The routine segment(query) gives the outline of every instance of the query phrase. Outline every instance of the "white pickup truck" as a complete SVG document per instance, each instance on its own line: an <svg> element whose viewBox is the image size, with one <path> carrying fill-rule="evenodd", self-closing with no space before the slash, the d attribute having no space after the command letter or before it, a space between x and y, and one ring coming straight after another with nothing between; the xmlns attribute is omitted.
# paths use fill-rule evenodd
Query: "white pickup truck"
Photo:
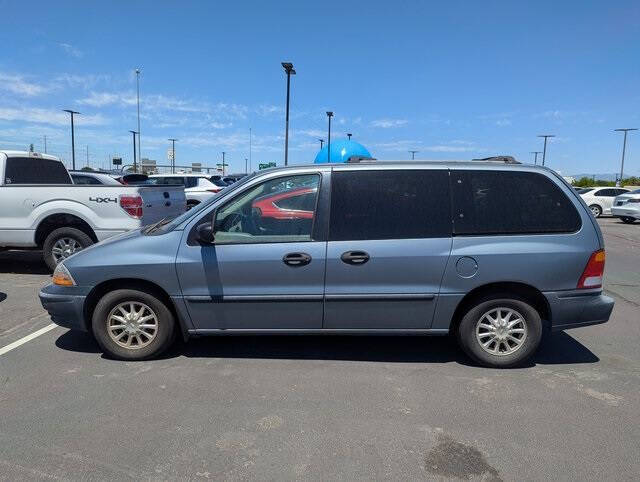
<svg viewBox="0 0 640 482"><path fill-rule="evenodd" d="M0 151L0 249L42 249L45 262L52 270L58 262L79 250L109 237L156 222L166 217L176 216L186 210L184 187L179 186L74 185L63 163L55 157L34 152Z"/></svg>

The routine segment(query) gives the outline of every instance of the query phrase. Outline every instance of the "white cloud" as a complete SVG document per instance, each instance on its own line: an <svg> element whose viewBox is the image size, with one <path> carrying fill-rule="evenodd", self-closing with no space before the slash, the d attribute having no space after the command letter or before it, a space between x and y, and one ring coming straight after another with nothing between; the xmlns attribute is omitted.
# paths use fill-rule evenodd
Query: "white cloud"
<svg viewBox="0 0 640 482"><path fill-rule="evenodd" d="M28 81L21 75L0 73L0 89L6 90L14 94L27 97L33 97L47 92L49 88L43 85Z"/></svg>
<svg viewBox="0 0 640 482"><path fill-rule="evenodd" d="M68 43L58 43L59 47L61 48L69 55L76 58L82 58L84 54L81 50Z"/></svg>
<svg viewBox="0 0 640 482"><path fill-rule="evenodd" d="M502 127L508 126L512 125L512 124L511 120L507 119L498 119L495 123L497 126Z"/></svg>
<svg viewBox="0 0 640 482"><path fill-rule="evenodd" d="M399 127L407 124L409 121L402 119L379 119L371 122L371 126L375 127L384 128L390 128Z"/></svg>
<svg viewBox="0 0 640 482"><path fill-rule="evenodd" d="M31 122L55 125L65 125L69 124L69 114L62 111L32 107L22 107L20 108L0 108L0 120L26 122ZM97 115L76 116L74 119L78 125L103 125L107 123L105 118L98 113Z"/></svg>

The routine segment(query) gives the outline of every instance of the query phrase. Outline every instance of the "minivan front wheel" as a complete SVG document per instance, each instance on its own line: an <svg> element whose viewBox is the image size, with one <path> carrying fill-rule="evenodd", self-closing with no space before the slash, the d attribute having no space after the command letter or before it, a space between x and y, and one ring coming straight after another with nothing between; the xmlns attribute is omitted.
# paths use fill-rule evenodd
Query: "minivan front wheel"
<svg viewBox="0 0 640 482"><path fill-rule="evenodd" d="M513 367L521 364L534 354L540 343L542 332L542 324L540 316L536 309L522 299L499 296L489 299L481 300L469 309L462 319L458 329L458 338L461 348L475 361L485 366L500 368Z"/></svg>
<svg viewBox="0 0 640 482"><path fill-rule="evenodd" d="M142 360L156 357L169 347L173 339L175 321L172 313L162 301L147 292L128 289L123 289L110 292L103 296L97 304L92 317L92 330L98 343L105 353L114 358L124 360Z"/></svg>

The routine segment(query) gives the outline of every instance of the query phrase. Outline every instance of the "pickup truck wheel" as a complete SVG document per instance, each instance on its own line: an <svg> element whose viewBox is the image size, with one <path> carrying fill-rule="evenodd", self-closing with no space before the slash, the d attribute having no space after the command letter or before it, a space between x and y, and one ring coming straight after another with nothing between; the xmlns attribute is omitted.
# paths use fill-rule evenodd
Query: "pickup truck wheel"
<svg viewBox="0 0 640 482"><path fill-rule="evenodd" d="M635 218L631 217L621 217L622 222L626 224L631 224L635 222Z"/></svg>
<svg viewBox="0 0 640 482"><path fill-rule="evenodd" d="M169 347L173 339L175 323L173 315L164 303L151 294L142 291L127 289L120 289L108 293L102 297L96 306L92 318L92 330L98 343L105 353L115 359L135 361L149 359L157 356Z"/></svg>
<svg viewBox="0 0 640 482"><path fill-rule="evenodd" d="M75 253L93 244L93 240L85 233L75 228L67 227L63 227L54 230L46 237L43 246L43 254L44 260L48 267L53 271L58 263Z"/></svg>
<svg viewBox="0 0 640 482"><path fill-rule="evenodd" d="M466 354L481 365L496 368L506 368L520 365L533 355L539 346L542 335L542 324L540 316L536 309L522 299L503 295L481 300L467 311L460 324L457 332L459 344Z"/></svg>

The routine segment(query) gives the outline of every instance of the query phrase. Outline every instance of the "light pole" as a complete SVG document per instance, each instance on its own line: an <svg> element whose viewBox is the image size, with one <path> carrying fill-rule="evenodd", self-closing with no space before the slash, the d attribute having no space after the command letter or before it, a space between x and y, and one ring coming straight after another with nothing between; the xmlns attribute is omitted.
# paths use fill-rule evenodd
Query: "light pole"
<svg viewBox="0 0 640 482"><path fill-rule="evenodd" d="M222 176L226 175L225 174L225 167L226 165L225 160L225 156L226 152L224 151L222 151Z"/></svg>
<svg viewBox="0 0 640 482"><path fill-rule="evenodd" d="M46 135L42 136L44 137L44 151L46 155L47 152L47 137Z"/></svg>
<svg viewBox="0 0 640 482"><path fill-rule="evenodd" d="M249 169L252 169L252 129L250 126L249 131Z"/></svg>
<svg viewBox="0 0 640 482"><path fill-rule="evenodd" d="M289 114L290 92L290 76L297 74L293 67L293 64L289 62L283 62L281 64L285 71L287 76L287 81L286 104L286 118L285 141L285 159L284 163L286 167L288 163L288 141L289 119Z"/></svg>
<svg viewBox="0 0 640 482"><path fill-rule="evenodd" d="M136 150L136 137L137 131L131 130L128 132L132 133L133 137L133 165L134 173L138 172L137 171L137 167Z"/></svg>
<svg viewBox="0 0 640 482"><path fill-rule="evenodd" d="M141 153L140 148L141 140L140 131L141 133L140 124L140 104L139 81L139 77L141 70L138 68L135 69L136 79L137 105L137 124L138 146L138 158L142 159L141 158Z"/></svg>
<svg viewBox="0 0 640 482"><path fill-rule="evenodd" d="M412 160L415 160L415 154L420 151L414 150L410 150L407 152L411 153L412 157Z"/></svg>
<svg viewBox="0 0 640 482"><path fill-rule="evenodd" d="M326 114L328 118L328 138L327 142L328 148L328 161L330 164L331 160L330 146L331 144L331 119L334 115L332 111L327 111Z"/></svg>
<svg viewBox="0 0 640 482"><path fill-rule="evenodd" d="M530 151L530 153L534 154L534 165L537 165L537 160L538 154L542 153L542 151Z"/></svg>
<svg viewBox="0 0 640 482"><path fill-rule="evenodd" d="M320 139L322 138L318 139L318 140L320 143L320 150L322 150L324 141L324 139Z"/></svg>
<svg viewBox="0 0 640 482"><path fill-rule="evenodd" d="M347 133L348 140L351 140L352 134L353 133Z"/></svg>
<svg viewBox="0 0 640 482"><path fill-rule="evenodd" d="M555 135L539 135L536 137L540 137L544 138L544 144L543 153L542 166L545 166L546 155L547 139L555 137Z"/></svg>
<svg viewBox="0 0 640 482"><path fill-rule="evenodd" d="M175 173L175 143L177 140L178 139L171 138L167 139L172 142L172 173Z"/></svg>
<svg viewBox="0 0 640 482"><path fill-rule="evenodd" d="M76 111L66 109L62 111L64 111L69 113L71 117L71 130L72 152L72 170L75 170L75 149L74 128L74 115L76 114L80 115L80 113Z"/></svg>
<svg viewBox="0 0 640 482"><path fill-rule="evenodd" d="M624 164L626 149L627 132L632 131L639 130L636 128L621 128L619 129L614 129L614 131L620 132L624 132L623 144L622 157L621 165L620 178L619 182L616 183L617 186L621 186L623 177L624 165Z"/></svg>
<svg viewBox="0 0 640 482"><path fill-rule="evenodd" d="M248 174L248 158L245 158L245 173Z"/></svg>

